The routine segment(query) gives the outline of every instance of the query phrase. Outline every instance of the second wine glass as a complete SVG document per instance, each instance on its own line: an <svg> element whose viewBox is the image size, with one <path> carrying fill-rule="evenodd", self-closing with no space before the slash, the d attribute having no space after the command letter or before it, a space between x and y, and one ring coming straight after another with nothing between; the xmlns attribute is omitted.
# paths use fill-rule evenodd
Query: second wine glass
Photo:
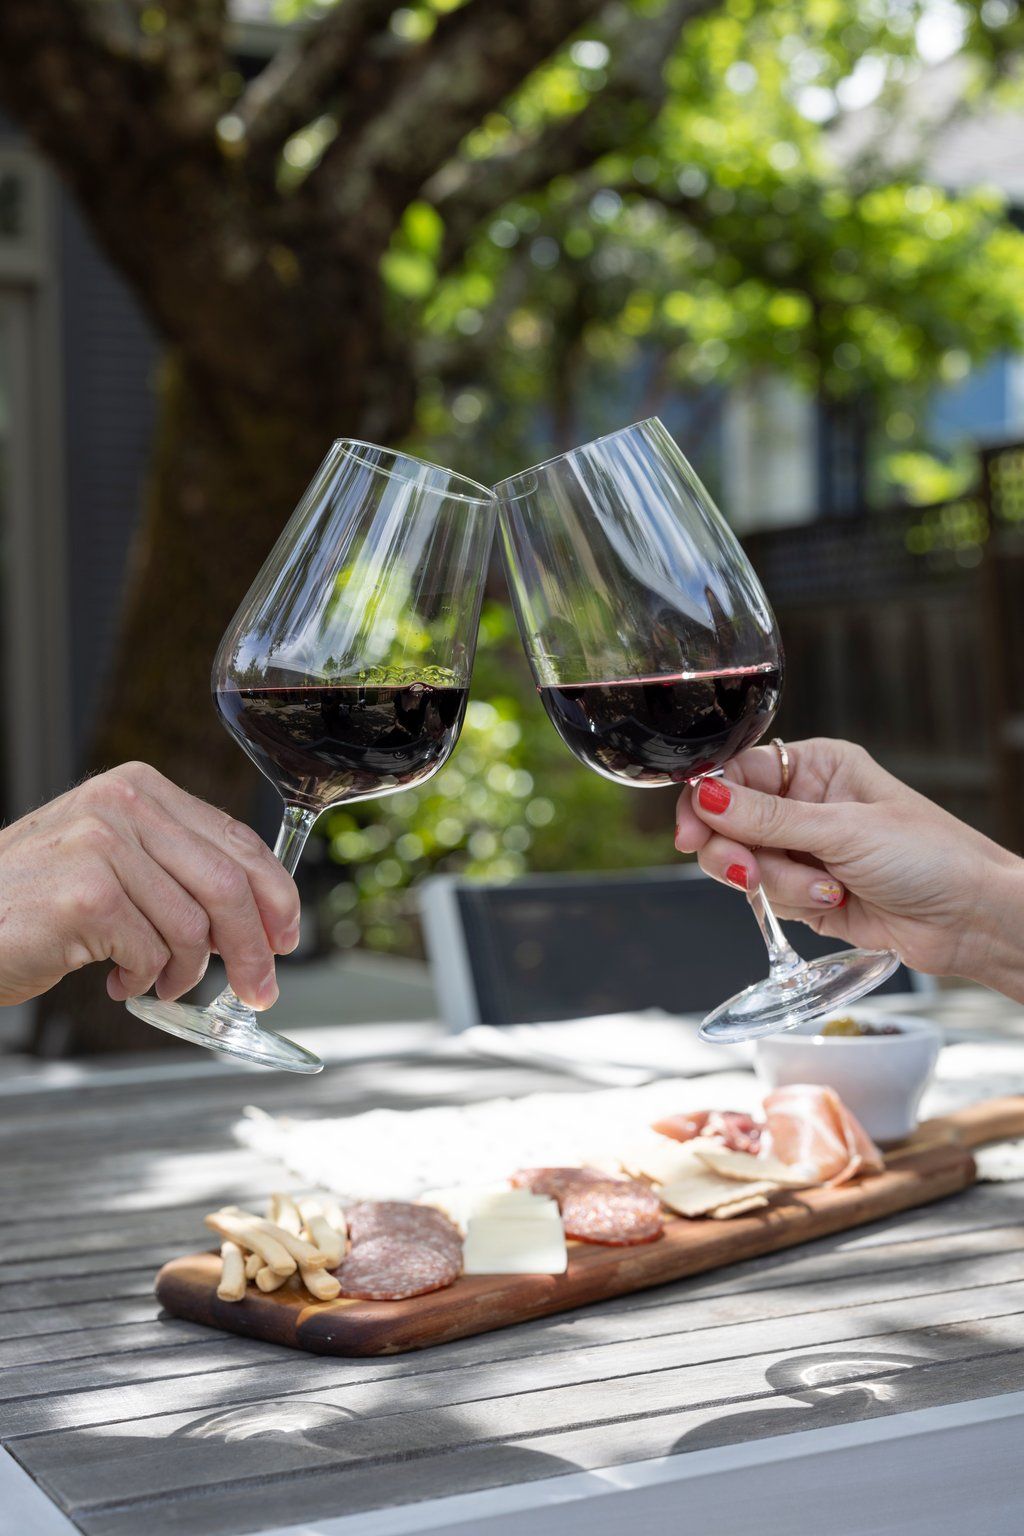
<svg viewBox="0 0 1024 1536"><path fill-rule="evenodd" d="M292 873L315 821L330 806L393 794L428 779L456 746L465 711L495 511L492 491L447 469L371 444L345 439L335 442L224 635L212 671L214 702L227 729L281 794L286 808L274 853ZM260 1017L228 988L205 1008L140 996L126 1004L135 1015L174 1035L256 1064L307 1073L322 1069L318 1057L260 1025Z"/></svg>
<svg viewBox="0 0 1024 1536"><path fill-rule="evenodd" d="M683 785L715 772L766 732L781 698L783 651L773 612L748 560L692 469L660 421L651 418L513 476L496 486L504 553L517 620L545 710L566 745L587 766L612 781L636 788ZM805 964L789 945L761 890L749 898L769 952L769 976L717 1008L701 1025L704 1038L729 1043L779 1031L853 1001L881 983L899 964L892 952L849 950Z"/></svg>

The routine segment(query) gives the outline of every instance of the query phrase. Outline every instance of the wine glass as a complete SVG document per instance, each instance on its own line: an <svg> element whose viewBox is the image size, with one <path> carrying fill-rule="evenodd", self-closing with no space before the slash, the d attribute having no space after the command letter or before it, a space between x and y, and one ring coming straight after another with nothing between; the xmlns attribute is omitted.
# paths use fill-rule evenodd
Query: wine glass
<svg viewBox="0 0 1024 1536"><path fill-rule="evenodd" d="M223 637L212 672L213 699L225 726L283 797L285 810L274 852L291 874L317 817L330 806L393 794L430 778L450 755L461 731L473 661L484 578L493 534L495 507L492 491L445 468L371 444L345 439L334 443ZM259 1065L309 1073L322 1069L318 1057L260 1025L258 1015L227 988L206 1008L137 996L126 1003L134 1015L174 1035Z"/></svg>
<svg viewBox="0 0 1024 1536"><path fill-rule="evenodd" d="M713 773L765 734L780 701L783 661L780 637L770 605L744 553L690 466L660 421L653 417L518 474L495 486L502 542L516 617L544 708L564 743L586 766L617 783L639 788L687 784ZM701 1037L726 1044L786 1029L863 996L895 970L899 957L888 951L850 950L805 963L789 945L762 890L749 897L768 950L769 976L721 1005L702 1022Z"/></svg>

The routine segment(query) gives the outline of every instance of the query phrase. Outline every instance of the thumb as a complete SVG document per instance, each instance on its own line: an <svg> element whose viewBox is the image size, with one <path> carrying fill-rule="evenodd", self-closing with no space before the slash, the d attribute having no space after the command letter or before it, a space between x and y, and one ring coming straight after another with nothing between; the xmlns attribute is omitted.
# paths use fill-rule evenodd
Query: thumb
<svg viewBox="0 0 1024 1536"><path fill-rule="evenodd" d="M693 789L692 808L702 822L719 833L749 846L788 849L816 855L824 861L837 857L849 843L848 815L845 806L785 799L717 778L705 778Z"/></svg>

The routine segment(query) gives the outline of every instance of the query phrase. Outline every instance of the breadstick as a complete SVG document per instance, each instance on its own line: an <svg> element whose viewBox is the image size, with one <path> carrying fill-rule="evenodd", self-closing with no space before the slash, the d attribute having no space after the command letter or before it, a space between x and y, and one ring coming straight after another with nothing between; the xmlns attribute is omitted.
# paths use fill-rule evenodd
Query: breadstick
<svg viewBox="0 0 1024 1536"><path fill-rule="evenodd" d="M311 1269L305 1266L300 1266L300 1272L301 1278L308 1291L317 1299L326 1301L335 1299L340 1293L340 1283L336 1277L321 1269Z"/></svg>
<svg viewBox="0 0 1024 1536"><path fill-rule="evenodd" d="M264 1265L264 1261L259 1254L250 1252L245 1259L245 1275L247 1280L255 1279L256 1275Z"/></svg>
<svg viewBox="0 0 1024 1536"><path fill-rule="evenodd" d="M316 1213L322 1215L329 1225L343 1237L347 1237L347 1224L344 1212L333 1197L324 1193L320 1193L313 1196L300 1199L297 1203L305 1219L304 1207L308 1204Z"/></svg>
<svg viewBox="0 0 1024 1536"><path fill-rule="evenodd" d="M298 1207L292 1197L286 1194L274 1193L270 1198L268 1214L270 1221L294 1236L301 1236L303 1221Z"/></svg>
<svg viewBox="0 0 1024 1536"><path fill-rule="evenodd" d="M285 1284L289 1277L278 1274L268 1267L263 1267L257 1273L255 1278L257 1287L263 1292L273 1292Z"/></svg>
<svg viewBox="0 0 1024 1536"><path fill-rule="evenodd" d="M327 1257L329 1267L333 1268L341 1263L344 1257L346 1241L344 1236L332 1227L322 1215L309 1213L305 1218L305 1229L307 1235L321 1253Z"/></svg>
<svg viewBox="0 0 1024 1536"><path fill-rule="evenodd" d="M246 1218L223 1210L207 1215L203 1223L224 1237L236 1242L242 1248L258 1254L272 1271L284 1277L293 1274L297 1268L296 1260L274 1235L261 1229L255 1218Z"/></svg>
<svg viewBox="0 0 1024 1536"><path fill-rule="evenodd" d="M217 1289L217 1295L221 1300L235 1302L243 1299L246 1292L245 1268L242 1249L233 1241L227 1240L221 1244L221 1255L222 1265L221 1276Z"/></svg>
<svg viewBox="0 0 1024 1536"><path fill-rule="evenodd" d="M247 1223L259 1233L269 1236L276 1242L296 1261L314 1268L327 1267L327 1258L312 1244L268 1220L236 1207L230 1207L217 1214Z"/></svg>

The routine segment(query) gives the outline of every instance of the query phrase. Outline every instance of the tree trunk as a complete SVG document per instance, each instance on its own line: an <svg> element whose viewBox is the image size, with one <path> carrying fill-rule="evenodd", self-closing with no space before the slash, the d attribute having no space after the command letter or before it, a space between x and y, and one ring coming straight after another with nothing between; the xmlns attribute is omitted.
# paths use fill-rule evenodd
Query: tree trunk
<svg viewBox="0 0 1024 1536"><path fill-rule="evenodd" d="M134 758L147 761L192 792L245 818L258 784L257 772L218 721L210 700L210 670L221 636L325 452L336 427L322 419L324 409L311 378L307 409L296 409L291 388L288 407L240 398L234 390L208 382L173 355L165 364L160 390L161 404L147 503L127 574L127 600L120 641L89 765L96 772ZM43 1055L151 1048L172 1043L170 1037L144 1026L106 996L104 966L92 966L68 978L39 1002L33 1047Z"/></svg>

